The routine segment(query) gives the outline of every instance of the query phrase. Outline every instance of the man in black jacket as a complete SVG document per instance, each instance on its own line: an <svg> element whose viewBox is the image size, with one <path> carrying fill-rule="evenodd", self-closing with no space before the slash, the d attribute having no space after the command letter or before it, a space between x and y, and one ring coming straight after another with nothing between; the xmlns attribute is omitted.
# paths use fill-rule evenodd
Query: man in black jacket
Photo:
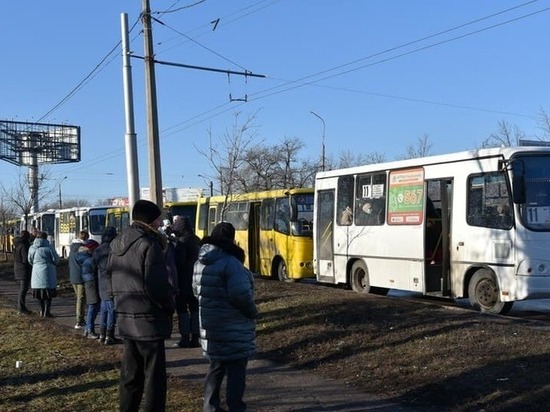
<svg viewBox="0 0 550 412"><path fill-rule="evenodd" d="M177 238L176 248L176 264L179 289L176 296L176 309L178 316L178 327L181 339L173 345L184 348L190 348L200 347L199 338L199 308L198 301L193 292L192 283L193 279L194 265L198 257L200 239L194 233L193 226L188 216L183 216L176 219L172 226L173 235Z"/></svg>
<svg viewBox="0 0 550 412"><path fill-rule="evenodd" d="M26 296L30 286L32 266L28 260L28 253L30 245L30 232L23 230L20 235L14 239L15 248L14 255L14 276L19 284L19 288L17 308L20 314L29 314L30 312L26 306Z"/></svg>
<svg viewBox="0 0 550 412"><path fill-rule="evenodd" d="M161 212L156 204L145 200L138 200L132 210L133 223L112 241L107 270L107 276L111 276L119 334L124 340L124 353L121 367L120 384L120 411L138 411L143 395L144 399L143 411L165 411L167 383L165 349L164 340L170 337L172 328L172 316L175 306L173 290L169 282L163 251L166 240L157 230L160 225Z"/></svg>

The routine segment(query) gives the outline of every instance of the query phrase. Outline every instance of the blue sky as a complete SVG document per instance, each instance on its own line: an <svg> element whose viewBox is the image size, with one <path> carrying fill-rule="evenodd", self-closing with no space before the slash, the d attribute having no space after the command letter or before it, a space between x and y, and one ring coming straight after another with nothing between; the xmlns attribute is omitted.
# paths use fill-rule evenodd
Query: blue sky
<svg viewBox="0 0 550 412"><path fill-rule="evenodd" d="M382 153L391 161L428 133L433 155L476 148L504 120L520 127L528 135L538 134L536 116L541 107L550 112L550 84L548 80L550 29L550 1L475 0L204 0L150 0L153 17L164 23L152 26L157 60L236 71L248 70L268 78L250 78L165 66L155 66L156 74L163 187L208 187L208 182L197 175L212 176L212 169L195 147L206 148L210 132L215 139L233 125L235 111L245 117L255 114L258 136L273 145L288 137L298 137L308 144L302 157L320 158L322 122L309 112L314 111L325 121L326 155L336 157L340 152ZM62 183L63 198L90 200L127 195L124 143L125 124L123 98L120 14L127 13L130 27L136 24L130 35L132 52L142 57L144 53L139 16L142 1L17 0L4 3L0 39L3 56L0 66L0 119L78 125L82 134L82 162L48 166L52 181L68 176ZM141 59L132 59L133 88L141 186L148 186L144 66ZM7 187L23 170L2 160L0 168L2 183ZM229 102L229 93L236 99L247 94L248 102ZM220 19L214 31L211 22Z"/></svg>

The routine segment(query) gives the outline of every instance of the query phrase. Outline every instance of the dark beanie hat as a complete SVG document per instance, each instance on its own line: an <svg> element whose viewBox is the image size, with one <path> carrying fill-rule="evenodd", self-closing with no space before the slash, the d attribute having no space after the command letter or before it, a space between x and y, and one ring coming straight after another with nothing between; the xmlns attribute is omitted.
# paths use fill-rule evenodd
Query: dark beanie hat
<svg viewBox="0 0 550 412"><path fill-rule="evenodd" d="M147 224L153 223L161 214L161 211L158 206L154 203L150 201L144 200L138 200L135 204L132 210L132 219L143 222Z"/></svg>
<svg viewBox="0 0 550 412"><path fill-rule="evenodd" d="M222 240L233 242L235 239L235 230L232 224L228 222L221 222L215 226L211 234L211 238L216 241L224 241Z"/></svg>
<svg viewBox="0 0 550 412"><path fill-rule="evenodd" d="M112 240L116 237L117 233L116 228L112 226L108 226L106 227L105 227L103 232L102 235L102 242L108 242Z"/></svg>
<svg viewBox="0 0 550 412"><path fill-rule="evenodd" d="M173 232L178 233L193 231L193 226L189 217L187 216L181 216L176 219L172 225L172 228Z"/></svg>

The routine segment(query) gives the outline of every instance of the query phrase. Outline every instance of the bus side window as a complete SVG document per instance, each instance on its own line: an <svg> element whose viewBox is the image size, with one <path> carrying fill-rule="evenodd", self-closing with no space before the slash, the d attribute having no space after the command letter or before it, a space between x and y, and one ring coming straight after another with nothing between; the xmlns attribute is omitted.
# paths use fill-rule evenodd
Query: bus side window
<svg viewBox="0 0 550 412"><path fill-rule="evenodd" d="M275 207L276 207L275 214L274 229L279 232L286 234L290 234L290 207L288 203L288 198L281 198L277 199Z"/></svg>

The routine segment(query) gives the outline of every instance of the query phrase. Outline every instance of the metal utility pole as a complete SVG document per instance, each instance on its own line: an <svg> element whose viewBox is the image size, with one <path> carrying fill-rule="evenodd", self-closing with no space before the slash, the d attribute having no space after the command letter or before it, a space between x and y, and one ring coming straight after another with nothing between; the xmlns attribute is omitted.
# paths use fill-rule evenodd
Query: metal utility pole
<svg viewBox="0 0 550 412"><path fill-rule="evenodd" d="M64 178L59 179L58 183L58 187L59 191L58 192L58 196L59 208L62 209L63 202L62 201L62 195L61 184L66 178L67 180L67 176L62 177Z"/></svg>
<svg viewBox="0 0 550 412"><path fill-rule="evenodd" d="M121 13L122 48L123 68L124 99L125 109L126 128L125 139L127 179L129 205L131 209L135 203L139 198L139 181L137 147L134 120L133 94L132 77L130 58L128 26L127 13Z"/></svg>
<svg viewBox="0 0 550 412"><path fill-rule="evenodd" d="M155 203L162 209L163 205L162 186L162 179L160 159L160 150L158 121L156 87L155 74L153 45L153 41L149 0L142 0L142 17L144 37L144 51L146 92L147 122L149 153L149 173L151 201Z"/></svg>
<svg viewBox="0 0 550 412"><path fill-rule="evenodd" d="M325 122L323 118L313 111L309 112L321 120L323 126L322 139L322 147L321 166L321 171L325 171Z"/></svg>

